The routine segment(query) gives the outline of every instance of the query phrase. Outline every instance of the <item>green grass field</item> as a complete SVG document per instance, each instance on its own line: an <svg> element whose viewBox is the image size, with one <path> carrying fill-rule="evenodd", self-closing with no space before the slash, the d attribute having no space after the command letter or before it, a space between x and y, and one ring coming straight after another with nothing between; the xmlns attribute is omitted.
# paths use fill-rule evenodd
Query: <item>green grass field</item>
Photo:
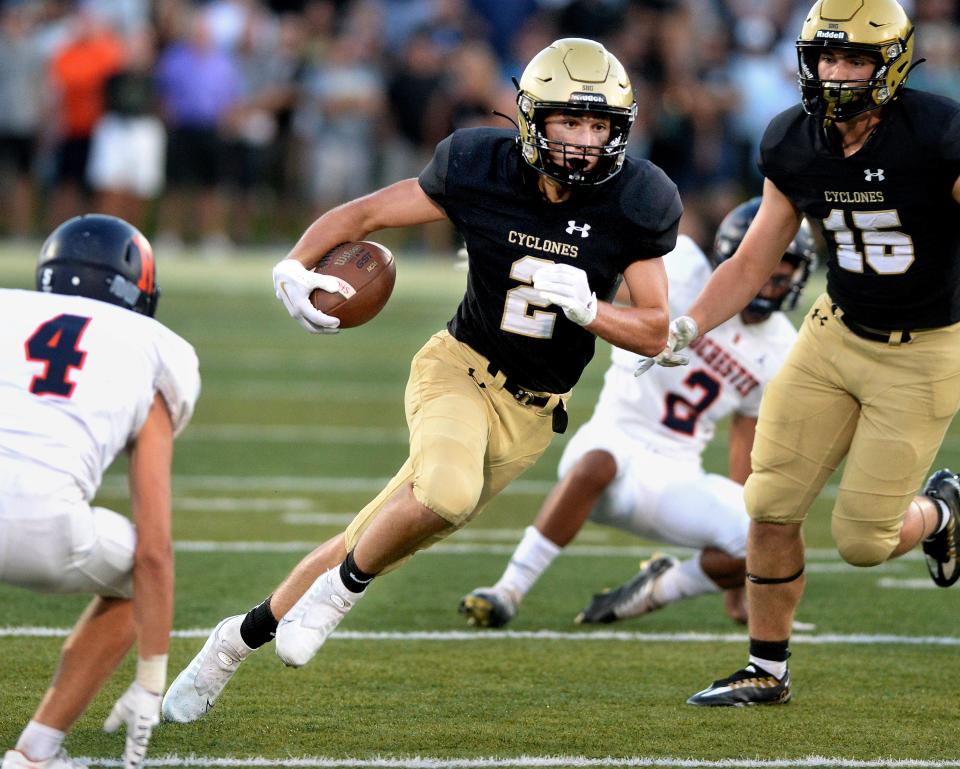
<svg viewBox="0 0 960 769"><path fill-rule="evenodd" d="M459 598L473 587L494 582L554 478L564 439L558 439L545 457L468 528L376 583L317 658L301 670L285 669L268 646L245 663L210 716L192 725L163 725L154 733L148 765L179 766L584 766L885 766L899 760L910 766L959 766L952 678L960 651L960 590L933 590L918 554L868 571L849 568L834 553L829 534L830 488L816 504L806 528L809 553L808 591L797 618L817 627L794 637L794 702L783 708L706 711L684 705L686 696L743 664L746 631L723 617L720 596L702 597L635 621L594 631L571 624L593 591L627 580L655 546L591 524L530 593L509 632L469 630L455 611ZM381 315L369 325L330 337L310 337L290 320L271 292L270 268L278 253L214 264L159 259L159 281L164 288L157 317L197 346L204 387L194 421L176 445L174 530L177 543L177 598L170 678L193 656L216 621L258 603L308 550L340 529L406 457L402 396L409 360L429 334L442 328L458 303L465 277L446 263L400 258L396 293ZM50 679L64 634L87 601L81 597L46 597L0 586L0 748L12 745ZM118 766L122 740L99 731L102 720L133 674L130 659L67 739L66 749L99 765ZM573 399L569 436L591 411L609 354L603 344ZM34 253L0 251L0 286L30 286ZM98 503L127 511L123 462L108 475ZM948 439L936 463L960 465L960 434ZM724 470L722 434L706 458L709 469Z"/></svg>

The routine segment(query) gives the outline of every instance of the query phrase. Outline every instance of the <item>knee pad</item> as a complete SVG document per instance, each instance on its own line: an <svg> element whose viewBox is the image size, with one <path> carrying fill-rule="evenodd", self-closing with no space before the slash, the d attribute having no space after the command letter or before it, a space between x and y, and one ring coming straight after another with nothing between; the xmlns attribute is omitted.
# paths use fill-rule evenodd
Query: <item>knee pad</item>
<svg viewBox="0 0 960 769"><path fill-rule="evenodd" d="M856 520L852 519L839 502L833 516L831 528L838 552L845 561L851 565L865 567L874 566L887 561L899 541L900 519L888 523Z"/></svg>
<svg viewBox="0 0 960 769"><path fill-rule="evenodd" d="M483 487L482 473L476 473L458 465L446 463L425 468L413 481L414 493L418 501L458 528L467 522L478 505Z"/></svg>

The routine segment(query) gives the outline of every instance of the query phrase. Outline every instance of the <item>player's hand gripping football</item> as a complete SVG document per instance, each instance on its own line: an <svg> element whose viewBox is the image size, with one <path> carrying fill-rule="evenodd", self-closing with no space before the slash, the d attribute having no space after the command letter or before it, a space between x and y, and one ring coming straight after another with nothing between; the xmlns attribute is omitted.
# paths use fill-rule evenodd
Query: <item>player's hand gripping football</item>
<svg viewBox="0 0 960 769"><path fill-rule="evenodd" d="M139 769L143 763L153 728L160 722L161 694L149 691L135 680L118 700L104 723L104 731L112 733L118 730L124 724L126 728L126 738L124 754L124 769Z"/></svg>
<svg viewBox="0 0 960 769"><path fill-rule="evenodd" d="M688 316L681 316L671 321L669 326L667 346L655 356L650 357L640 356L634 375L639 376L655 365L670 367L689 365L689 355L679 352L685 348L698 336L698 328L696 322Z"/></svg>
<svg viewBox="0 0 960 769"><path fill-rule="evenodd" d="M316 309L310 301L310 295L315 288L330 292L338 292L340 287L339 281L333 276L317 273L307 269L297 260L288 258L277 263L273 269L273 279L276 295L291 316L308 332L316 334L338 333L340 320Z"/></svg>
<svg viewBox="0 0 960 769"><path fill-rule="evenodd" d="M597 295L591 291L586 274L583 270L566 264L553 264L537 270L533 276L533 285L542 298L560 307L568 319L582 326L588 326L597 316Z"/></svg>

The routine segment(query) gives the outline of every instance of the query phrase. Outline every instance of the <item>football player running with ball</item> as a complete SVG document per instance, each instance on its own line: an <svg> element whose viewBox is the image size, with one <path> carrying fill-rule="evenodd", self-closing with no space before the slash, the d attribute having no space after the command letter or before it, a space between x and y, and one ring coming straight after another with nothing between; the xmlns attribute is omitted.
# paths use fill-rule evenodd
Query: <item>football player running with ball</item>
<svg viewBox="0 0 960 769"><path fill-rule="evenodd" d="M595 412L568 442L558 468L560 482L549 495L532 527L528 527L497 584L476 589L462 599L459 610L476 627L501 627L513 618L524 595L588 519L649 539L698 549L696 556L681 562L669 555L652 558L631 581L612 591L597 594L576 620L585 623L606 623L640 616L675 601L724 590L726 613L734 620L745 623L744 586L746 541L749 519L744 508L742 485L750 471L750 455L761 393L779 368L797 334L782 310L793 310L817 258L815 242L806 223L788 246L772 276L743 311L714 330L690 351L691 369L660 367L643 377L635 378L636 355L615 347ZM732 209L719 226L710 260L685 235L664 259L670 286L670 308L680 313L707 283L713 267L732 256L759 208L759 197ZM729 478L703 471L702 454L713 437L717 421L730 416Z"/></svg>
<svg viewBox="0 0 960 769"><path fill-rule="evenodd" d="M667 281L661 257L675 246L682 207L674 184L655 165L626 157L627 140L637 109L625 69L603 46L585 39L561 39L538 54L523 72L517 101L519 130L480 128L457 131L437 146L433 159L418 179L408 179L327 212L311 225L288 257L274 268L275 291L293 317L312 332L336 331L337 320L317 312L307 299L312 289L335 290L326 277L309 271L325 253L340 242L360 240L376 230L450 219L460 231L470 255L466 294L446 330L434 335L413 358L405 399L411 455L385 489L339 534L308 555L268 599L247 614L224 619L164 698L164 716L173 721L195 721L213 704L243 658L276 636L278 656L291 667L307 663L376 577L467 524L496 495L537 460L566 424L565 402L593 353L596 336L639 354L654 355L667 342ZM609 303L622 276L634 300L631 307L617 307Z"/></svg>
<svg viewBox="0 0 960 769"><path fill-rule="evenodd" d="M916 496L960 403L960 207L960 105L943 97L904 88L913 50L913 26L896 0L823 0L812 7L797 42L802 103L773 119L762 141L760 163L765 176L763 203L739 250L717 270L686 316L673 320L669 346L654 359L662 365L683 364L675 352L741 310L767 278L804 215L821 229L829 249L827 292L814 303L785 364L763 395L745 498L751 520L747 551L750 648L747 666L688 698L693 706L773 704L789 701L788 645L792 619L804 588L804 545L800 528L810 506L841 461L847 458L832 516L832 532L840 555L853 566L874 566L922 545L934 583L948 587L960 577L957 550L960 519L960 484L949 469L934 473Z"/></svg>
<svg viewBox="0 0 960 769"><path fill-rule="evenodd" d="M38 592L95 595L65 643L56 675L31 720L3 759L2 769L80 769L62 748L65 736L136 642L138 658L135 679L114 705L103 727L110 733L124 726L126 738L123 767L133 769L142 765L153 727L159 722L173 609L173 559L171 535L171 467L174 438L189 422L200 388L197 358L191 345L152 318L159 296L151 247L141 233L120 218L91 214L71 219L57 228L44 243L37 266L37 291L0 289L0 529L0 581ZM91 504L107 467L124 448L128 453L132 519Z"/></svg>

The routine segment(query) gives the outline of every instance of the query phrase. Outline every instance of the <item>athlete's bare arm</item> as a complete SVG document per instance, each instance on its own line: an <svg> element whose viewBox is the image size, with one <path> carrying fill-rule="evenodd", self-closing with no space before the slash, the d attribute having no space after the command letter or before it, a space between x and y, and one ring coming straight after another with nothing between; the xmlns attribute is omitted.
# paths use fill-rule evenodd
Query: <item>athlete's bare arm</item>
<svg viewBox="0 0 960 769"><path fill-rule="evenodd" d="M173 558L171 532L171 473L173 449L173 426L164 399L157 393L146 421L130 451L129 476L133 517L137 533L137 541L133 571L134 593L134 614L139 658L167 654L173 611Z"/></svg>
<svg viewBox="0 0 960 769"><path fill-rule="evenodd" d="M700 335L705 334L742 310L757 294L777 265L800 226L801 215L788 198L769 180L765 180L762 201L759 210L741 244L732 257L717 267L707 284L687 313L696 321Z"/></svg>
<svg viewBox="0 0 960 769"><path fill-rule="evenodd" d="M420 186L417 178L409 178L343 204L325 213L313 222L301 237L288 256L301 262L308 269L315 267L321 256L340 243L365 239L370 233L384 228L410 226L446 219L443 209L430 199Z"/></svg>
<svg viewBox="0 0 960 769"><path fill-rule="evenodd" d="M615 305L605 302L599 302L597 316L589 326L589 330L612 344L642 355L654 355L662 349L666 343L669 316L666 274L661 257L633 262L624 272L624 282L629 293L629 305Z"/></svg>

